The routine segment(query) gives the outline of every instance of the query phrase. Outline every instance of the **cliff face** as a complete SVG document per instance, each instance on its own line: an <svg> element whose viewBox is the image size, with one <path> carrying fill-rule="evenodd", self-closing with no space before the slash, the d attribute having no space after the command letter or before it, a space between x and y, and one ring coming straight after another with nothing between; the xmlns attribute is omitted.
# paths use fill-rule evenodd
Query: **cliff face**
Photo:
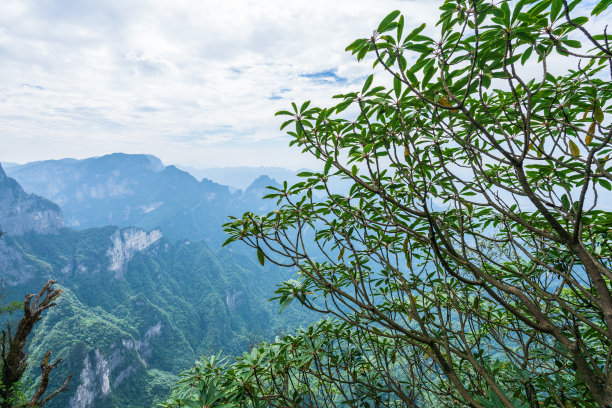
<svg viewBox="0 0 612 408"><path fill-rule="evenodd" d="M150 326L144 334L141 339L124 338L121 342L114 343L108 356L97 347L92 351L86 353L82 361L82 369L79 375L80 382L69 402L69 408L87 408L99 406L106 398L110 394L121 386L123 382L130 379L133 375L142 374L147 365L146 358L151 356L152 350L149 342L151 338L160 336L163 325L159 320L155 325Z"/></svg>
<svg viewBox="0 0 612 408"><path fill-rule="evenodd" d="M137 228L128 228L121 230L117 229L111 237L112 246L108 249L107 253L109 260L109 265L108 269L115 272L115 278L121 277L125 271L129 261L135 254L148 248L163 237L160 230L155 230L147 232Z"/></svg>
<svg viewBox="0 0 612 408"><path fill-rule="evenodd" d="M27 194L14 179L7 177L0 165L0 230L10 235L21 235L28 231L32 231L43 234L49 234L56 233L64 224L63 217L60 208L52 202L34 194Z"/></svg>
<svg viewBox="0 0 612 408"><path fill-rule="evenodd" d="M64 291L58 302L38 325L29 348L30 362L29 374L34 378L41 372L37 368L45 352L52 349L53 355L65 358L51 382L50 389L58 386L69 374L73 374L69 392L63 393L49 403L49 408L81 408L150 407L167 393L177 379L175 374L191 366L199 355L221 350L229 354L240 353L248 349L252 336L270 335L289 325L277 317L278 306L264 301L273 295L274 284L283 279L272 271L266 273L250 258L225 250L215 255L201 242L182 241L173 243L162 237L158 230L146 231L134 228L105 227L80 231L64 228L55 235L30 233L19 236L0 238L0 281L10 285L10 294L31 293L48 278L55 278Z"/></svg>

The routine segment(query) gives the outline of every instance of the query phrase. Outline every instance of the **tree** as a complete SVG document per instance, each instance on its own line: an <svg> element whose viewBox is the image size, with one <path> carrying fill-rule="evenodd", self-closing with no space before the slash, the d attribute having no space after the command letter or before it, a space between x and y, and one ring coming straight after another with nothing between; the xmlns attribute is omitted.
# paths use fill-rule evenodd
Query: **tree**
<svg viewBox="0 0 612 408"><path fill-rule="evenodd" d="M46 353L41 363L41 377L33 396L28 400L21 394L20 383L27 367L25 348L29 337L34 326L42 317L42 313L49 308L56 305L55 301L61 294L63 290L52 288L56 281L50 280L41 288L38 294L27 294L23 305L24 315L17 324L17 329L13 334L12 325L8 323L6 331L2 330L1 357L0 407L5 408L23 407L32 408L38 408L44 405L58 394L68 390L67 386L72 376L68 377L60 388L45 396L52 371L62 360L61 358L52 363L48 362L52 351Z"/></svg>
<svg viewBox="0 0 612 408"><path fill-rule="evenodd" d="M387 73L391 89L375 86L373 76L368 77L360 91L336 96L341 102L330 108L311 107L309 102L280 113L293 145L321 160L323 171L302 173L302 182L275 190L267 197L278 200L278 210L264 216L249 213L225 225L231 241L243 241L255 249L260 260L296 269L299 278L281 284L275 298L285 305L293 300L333 318L263 346L232 362L206 360L187 375L176 396L188 406L201 406L192 395L212 385L226 389L226 402L242 406L338 406L401 407L444 406L497 407L612 407L612 283L610 234L612 230L612 169L609 162L612 133L612 50L606 29L589 28L589 16L609 15L610 0L602 0L588 11L580 0L528 0L520 1L446 0L442 6L435 40L426 35L425 25L408 31L399 10L387 15L370 38L358 39L346 48L361 60L369 56ZM337 194L329 184L336 177L351 182L349 194Z"/></svg>

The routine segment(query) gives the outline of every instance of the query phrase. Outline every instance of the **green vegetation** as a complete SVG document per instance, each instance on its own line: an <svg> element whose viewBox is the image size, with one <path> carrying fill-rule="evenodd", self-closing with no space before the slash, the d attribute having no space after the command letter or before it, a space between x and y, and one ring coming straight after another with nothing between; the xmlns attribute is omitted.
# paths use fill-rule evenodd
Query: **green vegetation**
<svg viewBox="0 0 612 408"><path fill-rule="evenodd" d="M612 230L612 168L610 162L612 131L612 40L600 25L589 26L591 16L610 16L610 0L594 3L559 0L486 1L482 0L445 0L433 40L424 26L407 28L398 10L387 15L370 38L358 39L347 48L360 60L370 57L387 72L391 90L377 85L371 75L360 91L337 96L341 102L330 108L313 107L307 102L280 113L293 145L321 160L322 172L303 174L301 183L276 189L268 197L279 202L278 210L262 217L249 212L225 225L231 241L242 241L254 248L260 261L298 268L300 278L282 283L275 297L283 307L294 301L331 318L262 345L235 359L205 358L184 375L164 407L442 407L612 407L612 284L610 234ZM353 182L348 196L335 194L328 186L335 177ZM315 229L317 253L301 234ZM324 202L313 200L313 190L327 193Z"/></svg>
<svg viewBox="0 0 612 408"><path fill-rule="evenodd" d="M7 291L7 300L32 290L52 277L62 284L63 294L41 322L36 326L34 338L28 348L29 366L25 394L30 395L34 392L27 383L37 383L40 376L40 362L48 350L64 360L54 371L49 388L58 388L69 373L74 375L68 392L60 394L45 406L52 407L88 406L105 407L149 407L163 398L178 379L176 374L193 365L199 355L220 351L235 355L247 350L256 339L268 338L309 318L303 311L277 317L279 307L266 301L273 293L275 283L286 278L288 274L278 268L264 268L239 252L223 249L214 254L203 242L178 241L173 243L162 238L145 249L135 252L120 271L110 270L109 250L118 236L125 246L133 229L119 230L115 226L81 231L64 229L53 235L27 233L22 236L3 235L1 245L18 253L22 261L14 263L18 271L26 271ZM20 276L6 271L8 276ZM79 394L81 403L76 403Z"/></svg>
<svg viewBox="0 0 612 408"><path fill-rule="evenodd" d="M23 303L23 315L15 326L8 322L6 329L2 331L2 340L0 344L0 354L2 358L0 362L0 408L39 408L45 405L59 394L66 391L72 375L68 375L61 386L53 391L47 392L50 376L61 362L61 358L50 362L51 351L46 351L40 360L41 375L31 398L24 395L22 380L28 364L25 349L34 325L42 319L43 312L56 305L55 301L61 294L63 290L52 287L55 282L51 280L47 282L37 294L27 294ZM15 305L15 301L7 307L10 312Z"/></svg>

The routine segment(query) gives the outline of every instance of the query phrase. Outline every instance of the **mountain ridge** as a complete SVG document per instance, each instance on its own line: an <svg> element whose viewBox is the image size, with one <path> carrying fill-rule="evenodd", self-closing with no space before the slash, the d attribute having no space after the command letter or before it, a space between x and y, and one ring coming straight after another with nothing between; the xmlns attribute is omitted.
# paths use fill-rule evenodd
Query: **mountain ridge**
<svg viewBox="0 0 612 408"><path fill-rule="evenodd" d="M60 380L74 373L70 391L59 395L47 405L51 408L80 408L149 407L164 397L176 382L178 372L191 366L200 355L218 351L234 354L247 350L256 338L268 337L300 321L302 315L278 317L278 305L266 301L273 293L276 283L286 278L287 272L268 266L264 269L250 257L226 248L215 251L203 241L169 239L158 229L145 230L135 227L105 226L80 230L62 227L49 231L25 229L20 233L9 232L0 238L0 281L7 294L5 300L23 300L23 294L35 292L48 279L55 279L64 291L57 304L37 326L29 347L29 376L36 379L38 364L48 350L64 360L54 372L49 388L56 388ZM0 200L0 225L10 225L12 217L19 216L26 226L39 220L35 212L17 213L11 206L21 201ZM11 189L33 200L49 203L46 199L24 192L19 183L0 170L0 188ZM181 176L180 170L170 169L168 173Z"/></svg>
<svg viewBox="0 0 612 408"><path fill-rule="evenodd" d="M172 239L186 238L206 241L209 245L218 246L225 240L221 227L229 215L239 216L248 209L256 208L266 213L271 205L261 200L265 193L265 187L259 179L245 190L231 191L229 187L207 179L198 180L190 174L173 165L165 166L156 156L115 153L115 154L80 160L73 159L41 161L9 168L8 173L23 185L25 190L35 193L59 204L64 215L66 226L79 229L108 225L116 225L121 227L136 226L147 230L159 228L164 235ZM275 180L268 178L269 185L280 186Z"/></svg>

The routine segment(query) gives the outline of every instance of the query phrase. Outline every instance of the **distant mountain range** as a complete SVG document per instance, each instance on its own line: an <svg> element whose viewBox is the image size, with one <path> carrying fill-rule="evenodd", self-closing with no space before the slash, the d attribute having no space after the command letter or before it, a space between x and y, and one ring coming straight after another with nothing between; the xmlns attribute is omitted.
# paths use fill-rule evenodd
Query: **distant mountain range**
<svg viewBox="0 0 612 408"><path fill-rule="evenodd" d="M260 200L267 193L266 186L280 186L276 181L265 175L250 175L255 178L245 190L231 191L229 187L204 179L200 182L190 174L173 166L166 166L156 157L149 155L132 155L118 153L99 157L80 160L70 159L41 161L7 167L6 173L17 180L27 192L37 194L56 203L61 207L67 226L79 229L109 225L115 225L120 227L135 226L149 230L159 228L165 236L171 239L183 239L203 240L215 248L225 239L221 226L230 215L238 216L247 211L266 212L270 210L270 203ZM243 174L237 170L233 175Z"/></svg>
<svg viewBox="0 0 612 408"><path fill-rule="evenodd" d="M235 190L239 189L246 190L260 175L265 175L275 180L279 183L286 181L291 185L299 181L297 174L306 169L294 171L279 167L250 167L246 166L236 167L226 167L206 168L202 169L194 167L177 165L179 168L188 172L198 179L206 178L220 184L229 186Z"/></svg>
<svg viewBox="0 0 612 408"><path fill-rule="evenodd" d="M267 265L263 269L255 260L255 255L244 255L233 247L218 250L194 239L168 239L165 231L197 235L216 234L210 241L217 242L222 233L213 231L228 211L254 204L261 206L261 196L270 178L259 178L244 192L231 194L226 187L207 181L199 182L190 175L171 166L166 167L151 156L111 155L96 159L39 162L13 168L20 178L29 182L28 192L39 190L50 196L61 199L62 207L70 210L66 219L81 226L120 221L124 224L133 221L161 227L148 229L111 226L75 230L65 227L60 206L35 194L28 193L0 167L0 231L6 232L0 239L0 278L6 301L23 299L24 294L36 292L47 279L55 279L64 290L59 302L36 327L35 336L29 347L30 359L29 376L39 376L38 364L47 350L64 359L52 378L51 389L69 373L75 373L68 393L61 394L49 403L50 408L74 408L149 407L167 394L181 370L191 367L200 355L223 351L230 354L240 353L263 338L308 320L308 316L291 307L279 316L277 304L268 302L276 284L289 277L290 272ZM208 217L210 222L190 228L187 222L205 222ZM156 207L147 211L138 209L145 205Z"/></svg>

